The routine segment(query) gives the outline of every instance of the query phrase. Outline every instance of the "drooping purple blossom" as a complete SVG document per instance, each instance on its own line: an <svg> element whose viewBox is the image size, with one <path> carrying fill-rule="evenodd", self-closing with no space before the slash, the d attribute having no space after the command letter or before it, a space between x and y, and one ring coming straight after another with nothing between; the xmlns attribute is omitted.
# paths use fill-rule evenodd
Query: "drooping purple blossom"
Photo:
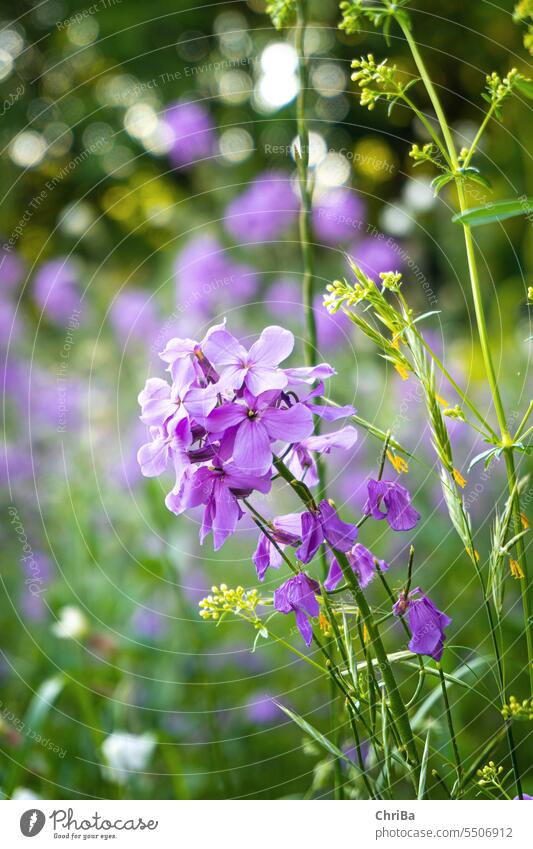
<svg viewBox="0 0 533 849"><path fill-rule="evenodd" d="M347 559L360 584L363 588L367 586L374 577L376 573L375 559L373 554L362 544L356 543L346 554ZM325 589L329 591L335 590L343 576L342 570L336 558L332 557L330 565L330 568L324 584ZM389 568L387 563L383 560L378 560L378 565L381 570L385 571Z"/></svg>
<svg viewBox="0 0 533 849"><path fill-rule="evenodd" d="M407 489L397 482L388 480L378 480L370 479L367 484L368 492L368 497L363 509L364 515L370 515L377 520L386 519L390 527L396 531L405 531L413 529L420 518L420 514L411 506L411 497Z"/></svg>
<svg viewBox="0 0 533 849"><path fill-rule="evenodd" d="M353 239L361 229L365 214L365 205L353 190L344 187L331 190L319 197L314 205L312 217L314 233L319 240L333 245Z"/></svg>
<svg viewBox="0 0 533 849"><path fill-rule="evenodd" d="M453 621L448 616L441 612L429 598L418 586L408 594L402 593L393 607L394 616L403 616L406 612L412 636L408 646L412 652L433 657L436 661L440 661L442 656L446 637L444 630Z"/></svg>
<svg viewBox="0 0 533 849"><path fill-rule="evenodd" d="M238 242L251 243L274 240L283 234L295 220L299 209L299 202L291 183L290 175L286 172L273 170L265 172L257 176L240 195L230 202L225 212L225 227L229 234Z"/></svg>
<svg viewBox="0 0 533 849"><path fill-rule="evenodd" d="M319 604L315 594L320 592L319 584L305 573L301 573L291 578L274 591L274 609L284 614L295 613L297 626L307 646L312 643L312 628L309 618L319 616Z"/></svg>
<svg viewBox="0 0 533 849"><path fill-rule="evenodd" d="M302 538L302 544L296 552L296 557L302 562L306 564L311 561L322 544L326 541L332 548L342 552L347 552L353 545L358 533L357 527L344 522L340 519L335 509L328 501L323 499L316 510L309 510L302 514L301 530Z"/></svg>
<svg viewBox="0 0 533 849"><path fill-rule="evenodd" d="M258 579L263 582L268 567L279 568L282 562L282 557L278 548L283 550L287 544L294 547L301 543L301 513L295 513L274 518L268 528L269 535L277 544L277 548L268 536L261 532L259 538L257 546L252 558L254 564L256 568Z"/></svg>
<svg viewBox="0 0 533 849"><path fill-rule="evenodd" d="M265 494L270 490L271 482L269 474L262 476L250 474L237 468L231 461L215 456L208 466L201 466L192 471L188 468L181 478L179 484L167 495L166 504L169 509L178 515L188 509L203 505L205 509L200 534L201 544L212 530L215 551L219 549L225 541L235 530L237 523L243 514L238 502L239 498L247 497L255 490Z"/></svg>
<svg viewBox="0 0 533 849"><path fill-rule="evenodd" d="M309 437L294 445L291 453L286 460L286 465L297 480L304 480L309 487L317 485L319 481L316 462L311 452L321 455L327 455L331 453L332 449L337 448L348 451L355 443L357 439L357 430L352 426L348 425L336 432Z"/></svg>
<svg viewBox="0 0 533 849"><path fill-rule="evenodd" d="M215 135L213 121L209 112L202 103L183 99L171 105L166 110L164 116L164 122L170 129L172 137L169 158L175 167L188 167L212 155L215 150Z"/></svg>

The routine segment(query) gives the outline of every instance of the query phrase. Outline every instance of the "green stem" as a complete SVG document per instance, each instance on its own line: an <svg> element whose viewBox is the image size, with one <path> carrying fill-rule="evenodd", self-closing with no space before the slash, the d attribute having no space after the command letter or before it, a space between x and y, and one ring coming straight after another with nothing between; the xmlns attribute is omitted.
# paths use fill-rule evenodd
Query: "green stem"
<svg viewBox="0 0 533 849"><path fill-rule="evenodd" d="M309 133L305 116L305 99L308 82L307 63L304 50L305 18L303 0L298 0L296 7L295 45L298 56L299 91L296 105L299 149L296 154L301 197L301 205L299 219L299 230L304 269L303 282L303 296L307 333L305 344L305 356L308 365L316 365L317 332L313 308L313 260L311 227L312 195L309 184Z"/></svg>
<svg viewBox="0 0 533 849"><path fill-rule="evenodd" d="M397 725L403 746L417 779L420 766L419 759L407 711L382 642L378 627L375 622L365 596L353 571L350 566L344 552L333 551L335 555L358 606L369 636L389 697L391 710Z"/></svg>
<svg viewBox="0 0 533 849"><path fill-rule="evenodd" d="M448 726L456 767L457 777L458 782L457 787L459 789L462 781L463 769L456 738L451 712L447 691L446 683L440 663L436 663L439 673L440 679Z"/></svg>
<svg viewBox="0 0 533 849"><path fill-rule="evenodd" d="M505 449L505 459L509 493L513 501L513 518L515 533L519 532L521 523L519 497L516 491L516 476L513 451L511 447L512 441L508 428L491 353L472 234L470 227L463 223L463 228L471 287L478 331L486 375L490 388L501 434L501 442ZM458 159L452 134L438 96L412 34L404 22L398 21L423 81L438 119L454 170L458 168ZM521 582L522 601L527 650L530 685L533 691L533 643L531 631L529 599L529 584L527 576L527 563L523 537L517 540L517 558L524 576ZM520 794L520 778L517 768L512 732L509 727L508 735L516 784ZM463 213L467 207L464 189L460 179L455 179L460 209Z"/></svg>

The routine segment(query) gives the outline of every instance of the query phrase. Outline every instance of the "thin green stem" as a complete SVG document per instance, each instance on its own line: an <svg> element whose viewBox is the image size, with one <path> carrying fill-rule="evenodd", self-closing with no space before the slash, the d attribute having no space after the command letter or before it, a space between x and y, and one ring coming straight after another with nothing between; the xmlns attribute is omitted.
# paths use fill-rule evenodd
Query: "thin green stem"
<svg viewBox="0 0 533 849"><path fill-rule="evenodd" d="M463 768L461 758L459 752L448 696L446 683L440 663L436 663L439 673L447 721L455 762L458 782L457 787L460 788L463 774Z"/></svg>
<svg viewBox="0 0 533 849"><path fill-rule="evenodd" d="M296 105L299 149L296 153L301 197L301 205L299 219L299 230L304 269L303 282L303 296L307 333L305 344L305 357L308 365L316 365L317 330L313 307L313 259L311 226L312 194L309 183L309 134L305 113L305 101L308 79L307 60L305 56L304 40L305 34L305 17L303 0L297 0L296 11L295 45L298 56L298 66L299 88Z"/></svg>
<svg viewBox="0 0 533 849"><path fill-rule="evenodd" d="M513 519L516 535L521 525L519 496L516 490L517 481L512 444L491 353L481 291L473 238L469 225L463 224L463 228L470 280L480 344L486 373L501 434L501 443L505 449L505 460L509 493L513 501ZM439 122L444 140L448 150L454 171L458 169L458 158L452 134L439 98L414 39L407 25L402 21L398 21L423 81ZM525 633L526 639L530 685L533 690L533 641L531 631L529 596L529 584L527 574L527 561L523 538L519 537L516 544L518 561L524 575L521 581L521 590ZM520 777L517 766L512 731L508 727L508 737L516 785L520 792ZM467 208L464 187L458 175L455 180L460 210L464 212ZM492 624L493 639L497 642Z"/></svg>

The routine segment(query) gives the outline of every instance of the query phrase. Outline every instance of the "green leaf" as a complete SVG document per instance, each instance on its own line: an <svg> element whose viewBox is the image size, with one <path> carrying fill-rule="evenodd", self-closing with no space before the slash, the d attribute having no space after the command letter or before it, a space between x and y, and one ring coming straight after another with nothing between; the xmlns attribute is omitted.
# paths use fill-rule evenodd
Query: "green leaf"
<svg viewBox="0 0 533 849"><path fill-rule="evenodd" d="M434 196L437 196L443 187L449 183L453 179L453 175L448 172L443 174L442 174L433 179L430 185L434 190Z"/></svg>
<svg viewBox="0 0 533 849"><path fill-rule="evenodd" d="M478 226L496 222L522 215L528 215L533 213L533 198L522 197L514 200L505 200L488 204L470 209L453 216L452 221L458 223L467 224L471 226Z"/></svg>
<svg viewBox="0 0 533 849"><path fill-rule="evenodd" d="M521 94L525 95L528 99L533 99L533 80L519 78L514 80L514 86Z"/></svg>
<svg viewBox="0 0 533 849"><path fill-rule="evenodd" d="M274 703L296 724L322 748L335 758L343 760L350 764L350 766L354 766L353 761L319 731L298 714L278 702Z"/></svg>
<svg viewBox="0 0 533 849"><path fill-rule="evenodd" d="M428 730L421 762L420 774L417 797L420 801L424 799L426 784L427 768L429 757L429 748L430 730Z"/></svg>

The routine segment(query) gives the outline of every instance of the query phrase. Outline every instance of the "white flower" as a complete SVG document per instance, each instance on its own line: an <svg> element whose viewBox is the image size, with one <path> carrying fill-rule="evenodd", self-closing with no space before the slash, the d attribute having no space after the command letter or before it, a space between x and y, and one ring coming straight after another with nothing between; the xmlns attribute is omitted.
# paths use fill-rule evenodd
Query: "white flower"
<svg viewBox="0 0 533 849"><path fill-rule="evenodd" d="M142 735L136 735L125 732L114 732L102 743L102 750L108 765L103 767L103 773L107 779L121 783L127 782L129 772L143 772L147 767L156 745L156 738L148 732Z"/></svg>
<svg viewBox="0 0 533 849"><path fill-rule="evenodd" d="M68 605L62 608L59 613L59 619L52 626L52 631L58 638L65 639L80 639L84 637L88 631L89 627L88 620L80 609L75 606Z"/></svg>
<svg viewBox="0 0 533 849"><path fill-rule="evenodd" d="M27 801L31 801L40 799L41 797L28 788L22 786L18 786L13 792L11 798L12 800Z"/></svg>

